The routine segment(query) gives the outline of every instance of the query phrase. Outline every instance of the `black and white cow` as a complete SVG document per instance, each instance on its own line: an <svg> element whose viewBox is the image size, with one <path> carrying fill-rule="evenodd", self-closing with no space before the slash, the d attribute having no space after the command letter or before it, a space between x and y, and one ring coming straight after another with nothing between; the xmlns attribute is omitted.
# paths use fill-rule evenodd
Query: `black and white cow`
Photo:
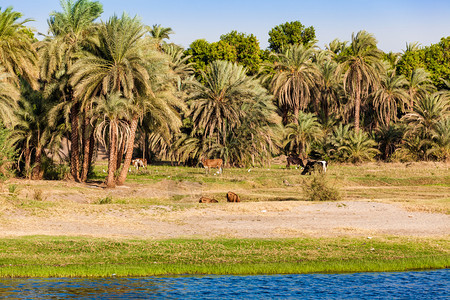
<svg viewBox="0 0 450 300"><path fill-rule="evenodd" d="M313 172L315 168L318 168L318 170L324 172L322 173L326 173L327 169L327 162L324 160L308 160L301 174L303 175L307 174L311 174L312 170Z"/></svg>

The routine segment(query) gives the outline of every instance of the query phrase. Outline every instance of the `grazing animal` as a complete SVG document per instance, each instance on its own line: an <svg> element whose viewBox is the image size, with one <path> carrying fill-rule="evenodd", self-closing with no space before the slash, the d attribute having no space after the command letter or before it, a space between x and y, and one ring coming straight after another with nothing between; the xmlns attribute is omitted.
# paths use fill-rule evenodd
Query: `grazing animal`
<svg viewBox="0 0 450 300"><path fill-rule="evenodd" d="M304 167L304 164L303 159L295 155L292 154L287 157L287 163L286 168L288 168L289 169L291 164L293 165L297 165L297 167Z"/></svg>
<svg viewBox="0 0 450 300"><path fill-rule="evenodd" d="M227 202L240 202L240 198L236 193L232 192L228 192L227 195Z"/></svg>
<svg viewBox="0 0 450 300"><path fill-rule="evenodd" d="M144 158L140 159L142 158L136 158L138 159L133 159L131 162L132 166L133 165L138 171L140 167L146 167L147 165L147 160Z"/></svg>
<svg viewBox="0 0 450 300"><path fill-rule="evenodd" d="M222 174L223 159L209 159L203 158L202 157L201 162L206 170L206 174L208 174L209 173L211 168L218 168L219 170L219 174Z"/></svg>
<svg viewBox="0 0 450 300"><path fill-rule="evenodd" d="M206 197L201 197L199 201L199 203L217 203L219 202L215 199L210 198Z"/></svg>
<svg viewBox="0 0 450 300"><path fill-rule="evenodd" d="M308 160L305 166L304 165L304 169L301 174L303 175L307 174L311 174L312 171L317 167L324 173L326 173L327 169L327 162L323 160L322 161L312 160Z"/></svg>

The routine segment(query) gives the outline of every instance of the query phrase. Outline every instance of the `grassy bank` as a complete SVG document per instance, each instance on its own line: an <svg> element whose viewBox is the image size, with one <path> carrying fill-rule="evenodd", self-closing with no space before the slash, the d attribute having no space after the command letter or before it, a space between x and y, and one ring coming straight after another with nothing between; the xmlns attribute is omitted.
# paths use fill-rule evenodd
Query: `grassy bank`
<svg viewBox="0 0 450 300"><path fill-rule="evenodd" d="M350 238L288 239L266 240L243 239L187 240L182 239L157 241L151 240L119 240L72 237L37 237L4 238L0 240L0 277L74 277L83 276L140 276L181 274L272 274L295 273L330 272L399 271L422 269L450 268L450 243L447 239L386 237L382 238Z"/></svg>

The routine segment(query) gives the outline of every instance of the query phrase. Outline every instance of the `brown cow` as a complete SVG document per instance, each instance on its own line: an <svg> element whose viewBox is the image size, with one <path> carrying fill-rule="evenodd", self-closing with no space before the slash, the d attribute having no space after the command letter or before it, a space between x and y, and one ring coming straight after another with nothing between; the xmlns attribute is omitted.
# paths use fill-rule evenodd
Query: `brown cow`
<svg viewBox="0 0 450 300"><path fill-rule="evenodd" d="M206 170L206 174L209 174L210 170L210 168L218 168L219 170L219 174L222 174L223 159L207 159L203 158L202 157L201 162Z"/></svg>
<svg viewBox="0 0 450 300"><path fill-rule="evenodd" d="M219 202L215 199L205 197L201 197L199 201L199 203L217 203Z"/></svg>
<svg viewBox="0 0 450 300"><path fill-rule="evenodd" d="M232 192L228 192L227 195L227 202L240 202L240 198L236 193Z"/></svg>
<svg viewBox="0 0 450 300"><path fill-rule="evenodd" d="M297 165L297 167L304 167L304 163L303 158L298 156L294 154L290 154L287 158L287 163L286 168L288 168L289 169L291 164L293 165Z"/></svg>
<svg viewBox="0 0 450 300"><path fill-rule="evenodd" d="M131 164L138 170L140 169L138 168L143 168L147 166L147 160L144 158L136 158L131 161Z"/></svg>

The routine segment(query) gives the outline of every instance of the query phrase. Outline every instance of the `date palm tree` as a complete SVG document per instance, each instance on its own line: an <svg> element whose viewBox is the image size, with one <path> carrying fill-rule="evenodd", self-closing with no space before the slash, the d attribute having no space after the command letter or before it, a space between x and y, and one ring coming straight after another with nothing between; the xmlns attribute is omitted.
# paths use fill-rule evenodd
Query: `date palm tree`
<svg viewBox="0 0 450 300"><path fill-rule="evenodd" d="M361 31L356 34L352 34L352 39L349 47L345 49L339 59L338 71L343 74L343 87L350 99L350 104L354 111L354 125L355 131L359 131L360 126L361 104L365 101L372 90L380 85L380 74L385 70L381 61L382 53L377 47L377 42L373 35L365 31Z"/></svg>
<svg viewBox="0 0 450 300"><path fill-rule="evenodd" d="M128 168L131 162L135 136L139 120L149 111L153 112L153 116L162 115L173 121L175 113L172 108L172 104L176 101L171 97L168 86L172 79L166 77L169 73L169 66L165 56L157 50L156 44L153 39L145 36L145 28L137 17L131 18L124 13L120 18L116 16L111 17L107 22L101 24L98 29L98 40L94 47L75 63L71 69L72 78L70 82L75 88L75 96L80 98L85 103L100 95L107 96L113 93L120 93L129 102L131 114L127 120L130 126L130 134L126 148L126 154L124 164L117 183L122 185L125 180Z"/></svg>
<svg viewBox="0 0 450 300"><path fill-rule="evenodd" d="M410 112L413 108L415 102L419 98L425 97L426 94L432 93L435 89L434 84L433 86L432 81L429 77L429 73L425 70L421 68L413 70L410 77L408 79L408 84L407 88L409 96L409 102L407 107Z"/></svg>
<svg viewBox="0 0 450 300"><path fill-rule="evenodd" d="M293 111L294 120L298 119L299 111L305 109L311 100L313 90L315 86L315 82L319 79L319 72L312 60L314 53L314 48L301 45L292 45L286 48L282 54L273 54L275 57L275 62L266 67L273 70L272 77L270 81L270 86L273 93L278 102L278 106L282 110L283 118L283 125L289 122L288 113Z"/></svg>
<svg viewBox="0 0 450 300"><path fill-rule="evenodd" d="M22 17L21 13L13 11L12 6L2 10L0 6L0 63L5 69L7 73L11 74L8 80L14 81L16 85L19 85L19 75L26 79L34 88L37 88L37 79L38 75L37 60L37 54L33 46L33 35L31 30L24 25L26 23L32 21L32 19L26 19L22 21L17 21Z"/></svg>
<svg viewBox="0 0 450 300"><path fill-rule="evenodd" d="M79 145L80 141L79 132L79 123L80 103L78 98L74 96L73 87L69 81L69 70L79 57L83 49L88 43L94 32L94 21L99 18L103 10L102 6L98 1L84 0L60 0L62 12L52 12L48 21L50 37L41 44L39 52L41 59L41 77L46 84L47 94L57 91L70 110L71 139L70 161L71 177L76 181L80 181L80 156Z"/></svg>
<svg viewBox="0 0 450 300"><path fill-rule="evenodd" d="M0 122L5 125L9 127L15 122L15 117L14 113L17 106L17 101L20 97L20 93L16 85L11 82L10 80L12 76L8 73L5 70L1 65L0 67Z"/></svg>
<svg viewBox="0 0 450 300"><path fill-rule="evenodd" d="M339 83L340 76L336 72L337 67L337 63L331 60L327 60L318 62L318 67L320 74L320 79L317 84L318 97L320 98L320 109L316 112L320 117L322 124L329 124L330 114L339 114L339 102L341 91L342 90Z"/></svg>
<svg viewBox="0 0 450 300"><path fill-rule="evenodd" d="M337 150L342 151L345 160L354 163L359 163L365 161L371 161L380 151L375 148L377 144L366 132L362 131L351 131L348 139L343 146L342 146Z"/></svg>
<svg viewBox="0 0 450 300"><path fill-rule="evenodd" d="M241 105L254 99L259 86L257 82L246 74L246 69L242 66L226 61L214 61L208 66L207 71L202 73L205 84L195 81L192 84L193 92L189 100L190 112L194 125L194 131L201 131L205 138L215 135L217 143L224 144L228 133L233 130L241 124L241 119L244 113L241 109Z"/></svg>
<svg viewBox="0 0 450 300"><path fill-rule="evenodd" d="M307 157L311 147L311 143L319 140L322 136L323 132L317 118L314 114L310 113L299 112L299 114L296 122L287 124L285 127L285 135L283 141L283 148L290 152L297 153L303 157Z"/></svg>
<svg viewBox="0 0 450 300"><path fill-rule="evenodd" d="M126 140L130 138L130 132L129 124L124 119L128 118L130 106L129 100L123 97L118 93L112 93L106 96L102 95L93 100L93 112L101 117L102 120L96 128L96 134L99 141L106 146L108 140L108 150L109 154L108 163L108 174L106 180L106 186L109 188L113 188L116 186L115 177L118 147L123 143L126 143Z"/></svg>
<svg viewBox="0 0 450 300"><path fill-rule="evenodd" d="M383 125L389 126L392 121L397 121L398 105L408 103L408 94L405 88L408 83L406 79L403 75L396 75L394 71L390 71L385 75L383 77L379 89L374 93L373 100L374 107L377 112L379 120Z"/></svg>
<svg viewBox="0 0 450 300"><path fill-rule="evenodd" d="M406 114L403 118L409 126L409 131L415 134L423 134L427 137L430 137L432 131L435 127L436 123L442 119L447 118L450 114L450 98L448 94L440 93L435 93L418 99L415 104L412 112Z"/></svg>
<svg viewBox="0 0 450 300"><path fill-rule="evenodd" d="M450 117L446 117L438 121L435 125L432 135L433 140L432 147L428 152L428 154L434 154L435 158L441 159L446 162L450 162Z"/></svg>
<svg viewBox="0 0 450 300"><path fill-rule="evenodd" d="M154 24L152 27L146 26L147 31L150 33L151 37L152 37L157 40L158 44L160 44L161 43L163 39L170 39L170 34L172 34L174 33L171 27L163 27L159 24Z"/></svg>

